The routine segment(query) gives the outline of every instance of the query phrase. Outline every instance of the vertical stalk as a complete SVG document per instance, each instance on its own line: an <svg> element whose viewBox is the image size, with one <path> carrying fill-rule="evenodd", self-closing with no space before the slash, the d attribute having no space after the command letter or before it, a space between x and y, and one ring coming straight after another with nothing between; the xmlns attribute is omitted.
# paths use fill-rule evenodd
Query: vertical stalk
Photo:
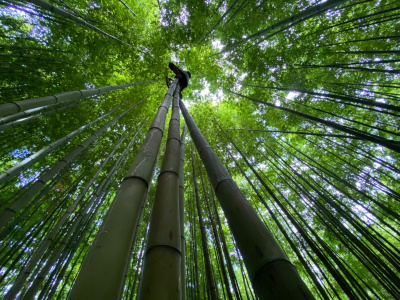
<svg viewBox="0 0 400 300"><path fill-rule="evenodd" d="M214 300L218 299L215 285L213 276L213 272L210 261L210 253L209 253L207 237L205 225L203 218L202 210L200 204L200 198L196 178L196 173L194 160L193 153L193 147L191 147L192 172L193 176L193 182L195 193L196 203L199 221L200 226L203 254L204 261L206 273L207 289L209 293L210 299Z"/></svg>
<svg viewBox="0 0 400 300"><path fill-rule="evenodd" d="M182 300L186 300L186 273L185 269L186 261L185 254L186 256L185 234L184 228L185 220L185 215L184 204L185 200L184 195L184 170L185 148L185 143L186 125L184 125L181 137L180 154L179 180L179 209L180 223L181 245L181 251L182 255L181 266L181 286L182 284L181 293L182 291L181 298Z"/></svg>
<svg viewBox="0 0 400 300"><path fill-rule="evenodd" d="M227 293L227 297L229 300L233 300L233 297L231 292L227 275L223 258L220 241L218 235L213 215L212 215L209 202L209 196L208 196L206 188L205 183L203 180L202 172L200 170L199 174L200 174L201 185L202 183L204 197L207 210L209 219L212 227L213 237L214 235L215 245L216 251L221 269L222 276L225 287L225 289Z"/></svg>
<svg viewBox="0 0 400 300"><path fill-rule="evenodd" d="M126 265L130 257L130 249L133 242L135 229L138 222L141 208L146 198L147 190L151 181L164 129L165 119L171 102L172 94L177 84L177 80L175 80L165 95L164 100L160 106L141 148L125 177L117 194L90 249L80 271L68 299L118 299L122 290Z"/></svg>
<svg viewBox="0 0 400 300"><path fill-rule="evenodd" d="M157 183L152 212L150 218L150 226L148 236L149 239L144 259L143 271L138 294L138 299L152 300L165 299L180 299L182 286L181 285L181 242L179 208L179 169L180 163L179 108L179 84L175 91L171 117L169 125L166 150Z"/></svg>

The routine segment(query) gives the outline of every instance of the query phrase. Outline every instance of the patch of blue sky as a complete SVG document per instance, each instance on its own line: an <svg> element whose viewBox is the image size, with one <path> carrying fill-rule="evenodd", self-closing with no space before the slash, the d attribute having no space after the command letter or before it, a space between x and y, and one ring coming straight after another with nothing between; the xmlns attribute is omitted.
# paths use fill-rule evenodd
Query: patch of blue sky
<svg viewBox="0 0 400 300"><path fill-rule="evenodd" d="M32 4L27 4L22 7L15 6L1 7L0 10L0 16L6 16L13 17L17 19L22 17L26 22L32 26L29 31L28 35L31 37L44 44L50 35L51 33L50 29L45 26L40 25L40 21L45 19L39 17L39 13Z"/></svg>
<svg viewBox="0 0 400 300"><path fill-rule="evenodd" d="M30 169L28 169L27 172L23 172L19 174L19 177L20 181L15 185L18 187L23 187L27 185L38 178L40 176L40 172L38 171L34 171Z"/></svg>
<svg viewBox="0 0 400 300"><path fill-rule="evenodd" d="M24 158L28 156L28 155L32 153L25 147L24 147L20 149L15 149L8 154L12 155L15 158Z"/></svg>

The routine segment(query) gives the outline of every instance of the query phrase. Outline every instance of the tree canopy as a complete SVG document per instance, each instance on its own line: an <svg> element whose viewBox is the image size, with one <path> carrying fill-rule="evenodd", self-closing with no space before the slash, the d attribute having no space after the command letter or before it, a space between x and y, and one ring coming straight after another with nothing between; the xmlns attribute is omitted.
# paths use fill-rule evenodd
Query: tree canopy
<svg viewBox="0 0 400 300"><path fill-rule="evenodd" d="M272 1L224 0L126 0L122 1L52 0L5 0L0 2L0 191L0 292L3 297L62 299L66 298L127 172L139 153L151 123L167 91L165 76L174 77L167 64L171 61L192 74L188 87L183 92L183 101L204 136L262 221L298 271L304 282L317 299L400 299L400 184L400 135L399 2L383 0ZM183 171L186 278L184 289L188 299L212 299L212 292L220 299L257 299L236 242L190 137L186 133L185 162ZM132 299L137 296L157 179L162 169L163 152L168 137L164 134L140 222L133 224L135 239L127 265L121 294L123 299ZM181 116L180 132L185 123Z"/></svg>

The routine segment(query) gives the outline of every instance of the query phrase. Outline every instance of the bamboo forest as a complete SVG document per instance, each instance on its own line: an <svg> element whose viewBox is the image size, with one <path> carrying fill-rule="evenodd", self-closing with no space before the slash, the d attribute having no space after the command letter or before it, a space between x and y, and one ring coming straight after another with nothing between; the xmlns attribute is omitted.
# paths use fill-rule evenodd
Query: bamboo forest
<svg viewBox="0 0 400 300"><path fill-rule="evenodd" d="M400 299L400 2L395 0L23 0L0 0L0 299L138 299L142 300L257 299Z"/></svg>

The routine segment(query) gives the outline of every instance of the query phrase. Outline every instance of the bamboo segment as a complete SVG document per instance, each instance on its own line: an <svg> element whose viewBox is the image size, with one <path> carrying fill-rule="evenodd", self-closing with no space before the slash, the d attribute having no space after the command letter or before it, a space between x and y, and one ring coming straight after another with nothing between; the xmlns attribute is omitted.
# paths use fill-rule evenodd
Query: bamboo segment
<svg viewBox="0 0 400 300"><path fill-rule="evenodd" d="M0 125L0 131L8 130L6 129L11 128L15 128L19 125L24 123L38 118L42 116L57 113L73 108L84 105L84 103L73 102L69 104L62 107L57 107L57 104L49 105L42 107L32 109L14 114L0 119L0 124L3 120L5 124ZM64 102L72 102L73 100ZM87 101L85 104L90 104Z"/></svg>
<svg viewBox="0 0 400 300"><path fill-rule="evenodd" d="M130 257L130 250L133 243L134 235L143 203L146 199L147 191L151 181L164 129L166 115L171 102L172 94L177 84L176 79L167 92L156 114L140 150L125 177L115 198L93 243L90 248L68 299L119 299L122 288L126 266Z"/></svg>
<svg viewBox="0 0 400 300"><path fill-rule="evenodd" d="M44 97L25 100L9 102L10 103L0 104L0 124L3 124L23 117L29 114L21 113L36 108L41 108L45 109L49 105L59 104L84 98L91 96L105 93L111 91L125 88L138 85L156 82L154 79L149 81L144 81L124 84L122 85L104 86L104 87L80 90L65 92L49 96Z"/></svg>
<svg viewBox="0 0 400 300"><path fill-rule="evenodd" d="M182 285L181 283L182 288L181 299L186 300L186 273L185 268L186 264L185 251L186 247L185 240L185 233L184 229L185 221L185 214L184 205L185 201L184 194L184 169L185 149L185 145L186 125L184 125L181 137L180 156L179 179L179 209L180 223L181 245L181 251L182 255L181 266L181 279Z"/></svg>
<svg viewBox="0 0 400 300"><path fill-rule="evenodd" d="M181 100L180 106L191 136L196 146L226 217L234 238L241 253L257 296L262 299L315 299L302 281L299 275L271 234L265 226L229 174L203 136Z"/></svg>
<svg viewBox="0 0 400 300"><path fill-rule="evenodd" d="M158 179L150 221L149 238L144 260L142 279L139 288L138 299L148 300L169 299L180 299L183 287L181 281L181 240L179 206L179 180L180 158L179 117L179 84L175 90L173 106L169 127L166 150Z"/></svg>

